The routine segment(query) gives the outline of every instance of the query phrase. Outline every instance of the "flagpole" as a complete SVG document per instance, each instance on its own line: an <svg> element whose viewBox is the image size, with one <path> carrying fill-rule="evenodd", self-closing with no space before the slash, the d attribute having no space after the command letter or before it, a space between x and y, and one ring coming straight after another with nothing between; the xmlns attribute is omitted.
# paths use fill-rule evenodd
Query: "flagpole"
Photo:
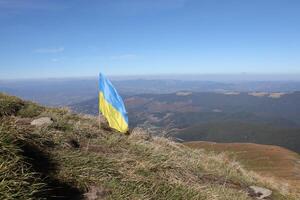
<svg viewBox="0 0 300 200"><path fill-rule="evenodd" d="M100 101L99 88L100 76L99 74L97 87L98 89L98 117L99 129L101 129L101 117L100 114L101 116L100 107Z"/></svg>
<svg viewBox="0 0 300 200"><path fill-rule="evenodd" d="M98 118L99 124L99 129L101 129L101 123L100 114L100 110L99 112Z"/></svg>

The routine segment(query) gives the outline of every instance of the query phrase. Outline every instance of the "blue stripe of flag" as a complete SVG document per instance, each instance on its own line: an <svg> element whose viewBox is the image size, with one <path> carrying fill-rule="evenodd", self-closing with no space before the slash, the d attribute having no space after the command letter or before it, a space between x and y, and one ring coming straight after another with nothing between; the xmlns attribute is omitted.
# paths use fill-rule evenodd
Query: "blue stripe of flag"
<svg viewBox="0 0 300 200"><path fill-rule="evenodd" d="M121 113L125 121L128 123L128 118L124 103L121 97L116 90L112 84L104 75L100 73L99 78L99 91L103 93L105 100L113 106L117 111Z"/></svg>

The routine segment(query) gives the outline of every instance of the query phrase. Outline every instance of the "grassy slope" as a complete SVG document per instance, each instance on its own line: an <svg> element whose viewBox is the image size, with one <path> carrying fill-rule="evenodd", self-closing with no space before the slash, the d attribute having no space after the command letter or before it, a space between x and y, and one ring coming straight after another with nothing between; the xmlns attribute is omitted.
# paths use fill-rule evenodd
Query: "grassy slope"
<svg viewBox="0 0 300 200"><path fill-rule="evenodd" d="M16 98L0 94L0 199L14 199L18 198L31 199L51 198L56 199L81 199L85 196L96 196L100 199L228 199L233 200L254 199L248 193L250 185L264 186L273 190L273 199L297 199L298 196L287 187L282 187L243 169L238 163L231 160L224 154L216 154L187 147L164 138L156 137L151 137L142 130L134 130L132 134L128 136L113 132L105 127L99 129L97 119L92 117L77 115L63 109L44 108L32 103L22 101ZM30 125L31 120L40 116L50 116L54 122L51 126L35 127Z"/></svg>
<svg viewBox="0 0 300 200"><path fill-rule="evenodd" d="M247 170L252 170L266 177L270 177L275 178L282 183L285 182L296 189L300 190L300 156L296 153L284 148L276 146L270 145L264 145L249 143L219 143L199 141L192 142L187 142L184 144L192 148L204 149L208 151L212 151L218 153L222 152L226 152L230 157L235 159L239 161Z"/></svg>

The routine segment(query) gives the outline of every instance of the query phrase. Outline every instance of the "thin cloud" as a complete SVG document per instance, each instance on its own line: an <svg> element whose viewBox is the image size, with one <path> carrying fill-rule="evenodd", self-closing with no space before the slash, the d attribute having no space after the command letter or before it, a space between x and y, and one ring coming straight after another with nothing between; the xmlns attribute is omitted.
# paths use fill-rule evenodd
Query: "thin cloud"
<svg viewBox="0 0 300 200"><path fill-rule="evenodd" d="M51 62L58 62L60 60L57 58L53 58L52 57Z"/></svg>
<svg viewBox="0 0 300 200"><path fill-rule="evenodd" d="M138 56L134 54L122 54L124 55L111 56L110 59L113 60L130 60L138 58Z"/></svg>
<svg viewBox="0 0 300 200"><path fill-rule="evenodd" d="M56 48L43 48L37 49L33 52L38 53L59 53L64 51L64 47L60 47Z"/></svg>

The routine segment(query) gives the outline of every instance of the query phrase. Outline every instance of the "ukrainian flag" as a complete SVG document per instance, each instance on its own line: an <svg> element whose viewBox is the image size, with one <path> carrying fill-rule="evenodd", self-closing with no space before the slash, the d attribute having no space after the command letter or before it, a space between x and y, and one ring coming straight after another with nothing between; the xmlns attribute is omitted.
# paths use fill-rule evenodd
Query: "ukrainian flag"
<svg viewBox="0 0 300 200"><path fill-rule="evenodd" d="M126 110L123 102L122 99L110 81L104 76L100 73L99 80L99 110L102 114L107 120L109 124L109 126L119 131L119 132L126 133L128 130L128 118Z"/></svg>

